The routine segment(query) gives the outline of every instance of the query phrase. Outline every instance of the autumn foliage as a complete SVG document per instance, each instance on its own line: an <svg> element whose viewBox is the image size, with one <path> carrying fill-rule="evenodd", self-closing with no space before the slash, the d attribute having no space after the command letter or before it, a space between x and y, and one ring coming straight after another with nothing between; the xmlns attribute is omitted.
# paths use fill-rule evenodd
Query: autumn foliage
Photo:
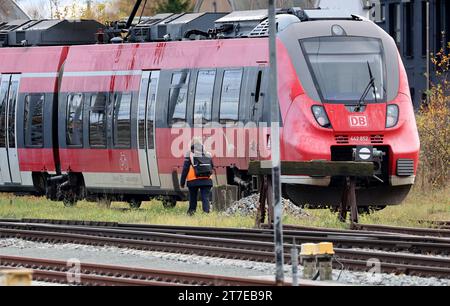
<svg viewBox="0 0 450 306"><path fill-rule="evenodd" d="M89 10L85 9L81 17L87 19L91 18L96 19L102 22L113 21L123 19L129 16L135 4L135 1L125 0L108 0L108 1L97 3ZM192 1L188 0L167 0L147 1L143 0L138 12L138 16L152 16L158 13L165 13L169 12L173 13L188 12L193 8Z"/></svg>
<svg viewBox="0 0 450 306"><path fill-rule="evenodd" d="M449 79L450 65L450 43L448 43L447 50L442 49L432 57L432 62L435 71L435 82L427 94L427 100L424 102L417 115L417 123L419 131L421 143L421 154L417 185L421 190L426 190L447 187L450 177L449 169L450 159L450 83Z"/></svg>

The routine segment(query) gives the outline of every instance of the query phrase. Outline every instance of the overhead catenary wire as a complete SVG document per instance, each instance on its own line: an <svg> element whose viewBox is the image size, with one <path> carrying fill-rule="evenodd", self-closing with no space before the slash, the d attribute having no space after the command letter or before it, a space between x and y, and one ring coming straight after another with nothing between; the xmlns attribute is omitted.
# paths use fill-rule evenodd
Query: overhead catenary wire
<svg viewBox="0 0 450 306"><path fill-rule="evenodd" d="M141 23L142 18L146 7L147 3L148 0L145 0L144 4L142 8L138 23L138 24Z"/></svg>

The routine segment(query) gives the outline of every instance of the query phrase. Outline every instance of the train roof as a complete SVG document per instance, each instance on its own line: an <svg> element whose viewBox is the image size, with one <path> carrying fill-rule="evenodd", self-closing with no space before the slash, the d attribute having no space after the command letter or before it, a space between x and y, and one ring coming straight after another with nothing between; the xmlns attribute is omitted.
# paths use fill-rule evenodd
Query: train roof
<svg viewBox="0 0 450 306"><path fill-rule="evenodd" d="M254 10L252 11L236 11L229 13L166 13L135 20L130 28L126 28L125 21L114 22L109 25L105 25L93 20L19 20L8 22L0 22L0 47L44 46L83 45L89 44L106 43L176 41L198 39L227 39L251 37L261 37L268 36L268 10ZM320 20L348 20L361 21L365 19L343 10L336 10L314 9L304 10L297 7L277 10L277 16L278 32L295 23L308 22Z"/></svg>

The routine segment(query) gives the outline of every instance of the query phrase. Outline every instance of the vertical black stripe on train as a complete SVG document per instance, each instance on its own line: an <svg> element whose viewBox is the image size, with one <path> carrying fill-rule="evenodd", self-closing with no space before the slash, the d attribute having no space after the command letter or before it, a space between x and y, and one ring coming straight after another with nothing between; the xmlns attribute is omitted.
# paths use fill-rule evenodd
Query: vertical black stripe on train
<svg viewBox="0 0 450 306"><path fill-rule="evenodd" d="M53 95L51 117L52 126L52 130L49 134L45 133L48 135L52 135L53 146L54 146L53 154L55 162L55 170L58 175L61 174L61 163L59 154L59 150L55 148L59 148L58 128L58 125L59 103L58 102L59 96L58 92ZM58 88L59 90L60 81L58 83Z"/></svg>

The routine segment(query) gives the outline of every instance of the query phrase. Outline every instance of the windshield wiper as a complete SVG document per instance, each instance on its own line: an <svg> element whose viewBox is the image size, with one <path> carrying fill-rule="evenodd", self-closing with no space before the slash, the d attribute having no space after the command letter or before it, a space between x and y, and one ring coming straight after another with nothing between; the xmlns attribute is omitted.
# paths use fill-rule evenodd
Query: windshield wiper
<svg viewBox="0 0 450 306"><path fill-rule="evenodd" d="M371 81L373 78L372 85L373 91L375 102L375 103L379 102L377 100L376 87L375 83L375 79L372 72L371 67L368 61L367 62L369 74Z"/></svg>
<svg viewBox="0 0 450 306"><path fill-rule="evenodd" d="M369 62L367 61L368 68L370 80L365 89L362 95L359 100L358 99L357 105L355 108L355 112L359 112L360 111L362 106L364 106L364 101L371 88L373 88L374 95L375 99L375 102L377 102L376 96L376 92L375 79L372 72Z"/></svg>

